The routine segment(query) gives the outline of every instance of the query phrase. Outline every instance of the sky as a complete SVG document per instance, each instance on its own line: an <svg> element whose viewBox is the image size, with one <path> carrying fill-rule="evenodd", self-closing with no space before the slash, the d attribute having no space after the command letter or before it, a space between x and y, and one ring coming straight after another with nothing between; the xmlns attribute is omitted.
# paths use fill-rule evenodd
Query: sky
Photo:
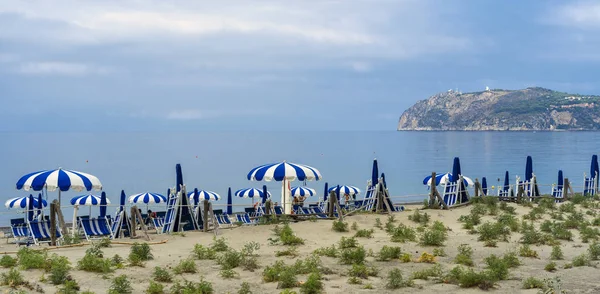
<svg viewBox="0 0 600 294"><path fill-rule="evenodd" d="M73 0L23 1L0 0L0 132L90 132L235 130L240 131L394 130L401 113L417 101L451 88L457 88L464 92L493 88L515 89L538 86L574 93L599 94L600 49L600 3L593 1L372 0L322 1L308 0L268 1L77 1Z"/></svg>

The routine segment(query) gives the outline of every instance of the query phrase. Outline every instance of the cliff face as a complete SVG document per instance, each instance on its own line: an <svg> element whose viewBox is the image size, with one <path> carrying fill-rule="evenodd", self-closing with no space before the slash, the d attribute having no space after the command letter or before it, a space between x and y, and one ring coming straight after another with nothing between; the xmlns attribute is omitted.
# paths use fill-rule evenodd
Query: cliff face
<svg viewBox="0 0 600 294"><path fill-rule="evenodd" d="M600 96L588 96L563 93L541 88L528 88L521 90L491 90L482 92L462 93L451 91L437 94L426 100L421 100L401 114L397 130L470 130L474 131L499 130L600 130Z"/></svg>

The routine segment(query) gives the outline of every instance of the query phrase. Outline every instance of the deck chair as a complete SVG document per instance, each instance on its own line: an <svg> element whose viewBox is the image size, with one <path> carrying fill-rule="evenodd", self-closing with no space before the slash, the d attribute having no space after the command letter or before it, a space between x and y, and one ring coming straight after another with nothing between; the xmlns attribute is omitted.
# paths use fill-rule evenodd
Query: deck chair
<svg viewBox="0 0 600 294"><path fill-rule="evenodd" d="M258 224L256 222L251 220L250 217L251 216L247 213L243 213L245 214L236 214L237 221L242 223L244 225L254 225Z"/></svg>
<svg viewBox="0 0 600 294"><path fill-rule="evenodd" d="M258 205L256 209L255 217L260 217L264 215L265 214L265 210L264 206L260 205Z"/></svg>
<svg viewBox="0 0 600 294"><path fill-rule="evenodd" d="M405 210L405 207L402 205L393 205L392 208L393 211L397 212L401 212Z"/></svg>
<svg viewBox="0 0 600 294"><path fill-rule="evenodd" d="M560 186L553 186L552 191L552 195L555 199L555 203L560 203L564 201L563 191L563 187L562 185Z"/></svg>
<svg viewBox="0 0 600 294"><path fill-rule="evenodd" d="M276 206L272 207L274 208L275 215L279 216L284 215L283 210L284 209L280 206Z"/></svg>
<svg viewBox="0 0 600 294"><path fill-rule="evenodd" d="M447 206L452 206L456 204L458 199L458 183L447 182L445 185L443 197L442 198L444 202L445 202Z"/></svg>
<svg viewBox="0 0 600 294"><path fill-rule="evenodd" d="M50 229L50 221L42 220L43 221L34 220L28 222L29 229L31 233L31 236L35 244L38 245L41 243L47 243L51 242ZM57 239L62 239L62 235L59 226L56 229L56 235Z"/></svg>
<svg viewBox="0 0 600 294"><path fill-rule="evenodd" d="M244 208L245 213L246 213L251 217L255 217L256 215L256 209L255 211L254 207L248 207Z"/></svg>
<svg viewBox="0 0 600 294"><path fill-rule="evenodd" d="M584 172L584 188L583 195L586 196L592 196L596 194L597 193L596 189L599 187L596 187L596 177L590 177L588 178Z"/></svg>
<svg viewBox="0 0 600 294"><path fill-rule="evenodd" d="M113 238L113 234L109 223L107 217L99 217L97 218L80 218L79 221L81 228L83 229L86 240L90 241L107 237L111 239Z"/></svg>
<svg viewBox="0 0 600 294"><path fill-rule="evenodd" d="M160 217L156 216L158 217L152 219L153 225L157 233L158 234L162 234L165 221L164 223L164 217Z"/></svg>
<svg viewBox="0 0 600 294"><path fill-rule="evenodd" d="M111 232L113 238L117 238L120 236L123 229L123 224L124 226L123 219L124 211L123 211L118 210L116 214L114 219L110 222ZM129 222L125 222L126 229L127 228L129 228Z"/></svg>
<svg viewBox="0 0 600 294"><path fill-rule="evenodd" d="M300 209L300 213L303 214L308 215L313 214L313 213L309 207L301 207Z"/></svg>
<svg viewBox="0 0 600 294"><path fill-rule="evenodd" d="M328 215L322 211L321 207L313 207L312 210L313 213L316 214L317 218L328 218Z"/></svg>
<svg viewBox="0 0 600 294"><path fill-rule="evenodd" d="M12 236L15 241L15 243L19 244L20 243L26 243L30 238L30 232L24 218L21 218L17 219L11 219L11 228Z"/></svg>

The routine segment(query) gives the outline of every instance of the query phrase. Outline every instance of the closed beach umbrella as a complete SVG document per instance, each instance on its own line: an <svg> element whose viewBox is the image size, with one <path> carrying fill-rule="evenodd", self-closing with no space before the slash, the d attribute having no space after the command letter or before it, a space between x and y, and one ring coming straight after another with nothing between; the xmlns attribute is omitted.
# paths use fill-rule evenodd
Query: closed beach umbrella
<svg viewBox="0 0 600 294"><path fill-rule="evenodd" d="M28 203L28 218L31 222L34 218L34 199L33 195L30 194L28 197L29 199L27 205Z"/></svg>
<svg viewBox="0 0 600 294"><path fill-rule="evenodd" d="M264 191L266 190L266 186L267 185L263 186L263 190L261 190L254 188L247 188L238 190L233 194L237 197L246 198L257 198L259 197L264 198ZM267 193L266 198L270 198L271 194L268 190Z"/></svg>
<svg viewBox="0 0 600 294"><path fill-rule="evenodd" d="M507 170L505 173L504 184L503 191L508 191L510 188L509 177L509 173Z"/></svg>
<svg viewBox="0 0 600 294"><path fill-rule="evenodd" d="M101 218L102 217L106 216L107 204L108 204L106 196L106 194L104 191L101 193L100 206L100 210L99 214Z"/></svg>
<svg viewBox="0 0 600 294"><path fill-rule="evenodd" d="M124 208L126 200L126 195L124 191L124 190L121 191L120 200L120 205L119 212L124 210Z"/></svg>
<svg viewBox="0 0 600 294"><path fill-rule="evenodd" d="M325 182L324 189L324 193L323 202L326 202L328 197L329 192L328 187L328 182Z"/></svg>
<svg viewBox="0 0 600 294"><path fill-rule="evenodd" d="M232 195L231 188L230 186L228 190L227 207L226 211L229 215L233 214L232 209L232 204L233 206L232 199Z"/></svg>
<svg viewBox="0 0 600 294"><path fill-rule="evenodd" d="M199 202L199 192L197 188L194 188L193 194L192 199L193 197L193 204L194 206L198 206Z"/></svg>
<svg viewBox="0 0 600 294"><path fill-rule="evenodd" d="M564 180L563 176L563 172L564 171L560 170L558 172L558 180L557 187L559 190L563 188Z"/></svg>
<svg viewBox="0 0 600 294"><path fill-rule="evenodd" d="M372 169L372 177L371 182L372 180L372 185L375 186L378 182L378 174L379 176L378 168L378 164L377 159L374 159Z"/></svg>
<svg viewBox="0 0 600 294"><path fill-rule="evenodd" d="M457 182L461 173L460 161L458 157L455 157L454 159L452 172L450 180L450 182L455 183Z"/></svg>
<svg viewBox="0 0 600 294"><path fill-rule="evenodd" d="M221 198L220 195L215 192L202 190L198 190L198 201L204 200L215 201L220 199ZM191 201L193 197L195 192L191 192L187 194Z"/></svg>
<svg viewBox="0 0 600 294"><path fill-rule="evenodd" d="M285 162L267 164L256 167L250 170L247 176L247 180L258 181L282 181L282 193L281 204L286 214L291 213L292 208L290 188L289 182L296 180L303 181L320 180L322 177L319 171L315 168L306 165L291 163Z"/></svg>
<svg viewBox="0 0 600 294"><path fill-rule="evenodd" d="M24 196L26 197L18 197L9 199L5 202L5 206L8 208L14 208L27 209L28 207L29 200L29 196ZM33 197L34 205L35 207L39 207L39 200L34 199ZM46 208L47 204L46 200L42 200L42 205Z"/></svg>
<svg viewBox="0 0 600 294"><path fill-rule="evenodd" d="M60 168L55 170L47 170L31 173L23 176L17 181L16 186L17 189L40 191L44 189L51 191L59 190L59 204L61 201L61 192L72 190L79 191L90 191L93 189L98 191L102 189L102 185L98 178L90 174L69 170L64 170Z"/></svg>
<svg viewBox="0 0 600 294"><path fill-rule="evenodd" d="M361 192L360 189L354 186L349 186L343 185L341 186L337 186L330 189L330 191L339 191L340 194L344 194L353 195L359 194Z"/></svg>
<svg viewBox="0 0 600 294"><path fill-rule="evenodd" d="M532 158L531 156L527 156L526 165L525 176L525 180L528 182L532 179L533 175L533 171Z"/></svg>
<svg viewBox="0 0 600 294"><path fill-rule="evenodd" d="M156 204L163 203L167 202L167 197L157 193L146 192L144 193L140 193L129 196L129 200L128 198L129 203L136 204L142 203L147 205L150 204Z"/></svg>
<svg viewBox="0 0 600 294"><path fill-rule="evenodd" d="M303 197L314 196L316 193L317 192L313 189L305 187L292 187L291 192L292 197L299 197L299 196Z"/></svg>
<svg viewBox="0 0 600 294"><path fill-rule="evenodd" d="M385 175L386 174L382 173L381 176L384 186L384 188L387 188L387 185Z"/></svg>
<svg viewBox="0 0 600 294"><path fill-rule="evenodd" d="M482 177L482 185L481 185L482 187L483 195L486 196L488 191L487 181L486 177Z"/></svg>
<svg viewBox="0 0 600 294"><path fill-rule="evenodd" d="M43 209L43 204L44 202L42 198L42 194L40 192L38 195L37 204L36 206L39 212L41 213ZM36 204L35 202L34 205Z"/></svg>
<svg viewBox="0 0 600 294"><path fill-rule="evenodd" d="M269 198L268 195L269 191L268 193L267 186L265 185L263 185L263 191L262 200L262 204L264 204L267 200Z"/></svg>

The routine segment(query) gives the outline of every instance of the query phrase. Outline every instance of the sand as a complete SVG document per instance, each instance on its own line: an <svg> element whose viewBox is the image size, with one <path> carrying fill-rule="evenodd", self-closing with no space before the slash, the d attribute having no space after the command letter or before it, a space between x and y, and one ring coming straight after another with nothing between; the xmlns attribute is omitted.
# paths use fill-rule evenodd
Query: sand
<svg viewBox="0 0 600 294"><path fill-rule="evenodd" d="M278 258L292 264L296 259L290 257L275 257L275 251L282 250L286 247L269 245L269 238L273 236L273 224L262 226L246 226L220 230L220 237L225 238L230 246L239 250L246 242L255 241L261 245L259 261L261 268L251 273L238 268L239 278L226 280L219 276L219 267L215 261L195 260L200 273L176 275L176 279L199 281L201 277L212 283L215 293L236 293L243 281L250 282L252 293L279 293L276 283L263 283L262 272L264 266L273 264ZM566 258L557 262L559 270L551 273L545 271L544 266L548 263L551 250L551 246L531 246L539 255L539 259L519 257L523 265L510 270L510 279L498 283L492 293L538 293L536 289L522 290L522 280L528 277L544 278L549 277L560 277L563 289L571 293L600 293L600 284L598 278L600 271L594 267L577 267L570 269L562 269L563 265L571 261L573 257L586 252L589 244L582 243L576 230L572 230L574 234L574 241L563 241L561 246ZM72 269L71 274L83 290L88 290L98 293L106 293L110 285L110 278L122 274L128 275L135 293L143 293L147 287L154 267L172 268L181 260L191 255L194 244L210 245L213 240L213 233L186 232L185 236L151 235L153 241L169 240L166 244L152 245L154 260L148 261L145 267L126 267L108 275L108 279L103 279L103 275ZM416 286L393 291L385 289L385 277L392 268L400 268L406 278L413 272L433 265L413 262L403 264L399 261L379 262L372 257L367 257L367 264L375 266L379 269L379 277L372 277L362 284L370 283L376 289L372 290L362 289L363 285L349 285L346 273L349 266L339 264L335 258L322 257L322 264L333 270L334 274L325 275L324 293L436 293L442 291L446 293L478 293L483 291L477 288L464 289L456 285L439 283L433 281L415 280ZM491 254L500 255L519 247L520 233L513 233L510 238L510 242L498 242L498 248L484 247L482 242L477 242L477 235L470 235L457 220L460 215L468 214L471 208L467 206L449 210L424 210L431 215L432 221L439 220L443 222L451 229L448 240L443 248L448 256L436 258L446 273L455 266L453 262L459 244L469 244L474 250L475 269L485 269L483 259ZM309 256L315 249L336 244L342 236L351 237L355 232L339 233L331 230L332 220L320 220L316 222L306 221L290 224L296 235L305 240L305 244L298 247L301 259ZM378 252L383 245L401 246L403 251L411 254L415 260L423 251L431 253L434 247L424 247L415 242L403 243L393 243L385 231L375 228L374 238L358 238L359 243L368 249ZM388 215L359 214L344 219L350 224L356 222L360 228L368 229L374 227L377 217L385 224ZM44 272L37 270L22 271L27 280L42 287L46 293L55 293L58 287L39 281ZM68 257L73 265L82 257L89 246L60 249L50 252ZM125 258L128 254L130 245L114 245L103 249L105 256L112 256L118 254ZM407 219L412 211L394 213L397 221L416 228L417 224ZM14 244L2 244L0 251L13 251L18 249ZM516 207L519 217L528 212L530 208L509 204ZM484 220L492 220L493 216L485 216ZM299 276L300 281L306 280L306 276ZM1 289L5 293L8 288L4 285ZM420 207L408 207L411 211ZM296 287L295 292L300 293L300 289ZM587 210L577 206L582 212ZM8 269L0 269L1 273Z"/></svg>

